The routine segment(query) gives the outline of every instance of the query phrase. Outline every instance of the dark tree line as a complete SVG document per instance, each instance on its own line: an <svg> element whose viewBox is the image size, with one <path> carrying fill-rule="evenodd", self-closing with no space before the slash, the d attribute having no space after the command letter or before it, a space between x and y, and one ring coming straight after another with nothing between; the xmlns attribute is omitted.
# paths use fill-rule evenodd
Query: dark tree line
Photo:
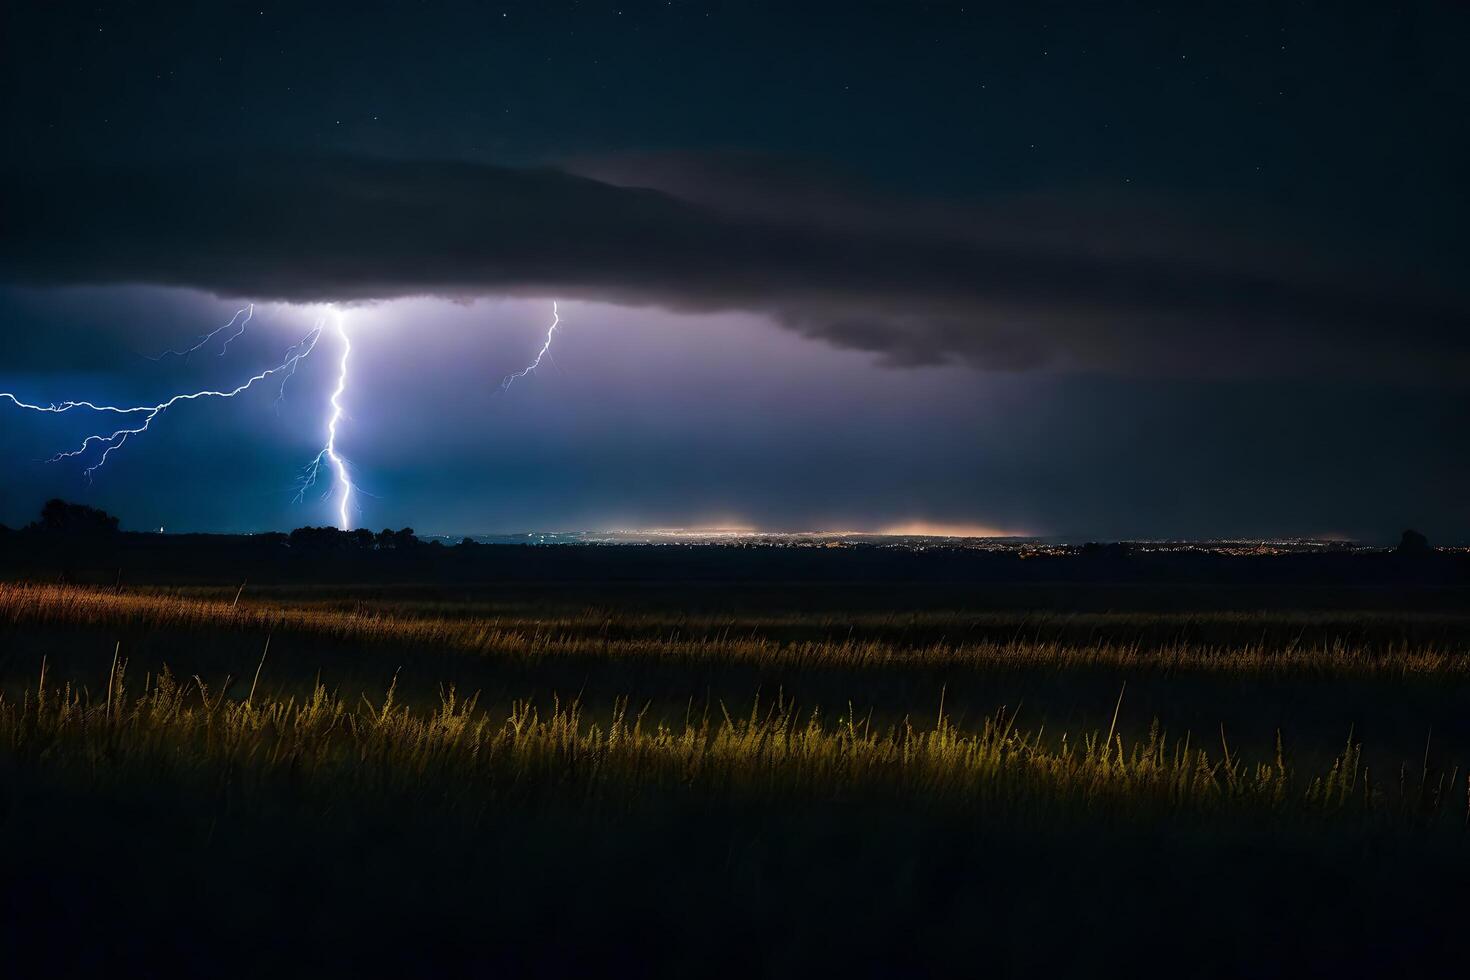
<svg viewBox="0 0 1470 980"><path fill-rule="evenodd" d="M254 542L254 546L310 554L359 554L369 552L405 553L443 547L439 541L421 542L412 528L373 530L365 529L344 530L330 526L306 526L286 534L276 532L233 537ZM153 537L124 534L119 531L119 519L98 508L57 499L46 501L37 520L16 531L0 525L0 535L42 534L71 540L78 545L108 539L116 542L128 539ZM1088 560L1088 564L1118 565L1129 559L1144 557L1135 545L1125 542L1090 542L1075 551L1077 557ZM1393 553L1401 559L1423 560L1438 554L1425 535L1411 528L1404 531ZM207 535L173 536L187 547L222 547L220 542L229 536ZM473 539L464 538L454 550L467 554L485 552Z"/></svg>
<svg viewBox="0 0 1470 980"><path fill-rule="evenodd" d="M289 534L271 533L253 537L304 551L407 551L424 546L412 528L386 529L375 533L367 529L345 531L331 526L298 528ZM83 538L111 537L119 534L119 519L98 508L69 502L58 498L47 501L43 506L38 519L23 527L19 533L41 533ZM0 533L17 533L1 524Z"/></svg>
<svg viewBox="0 0 1470 980"><path fill-rule="evenodd" d="M78 536L108 536L117 534L119 530L119 519L99 509L84 505L71 503L58 498L47 501L43 506L38 520L31 523L21 530L33 532L37 531ZM7 530L4 526L0 524L0 530Z"/></svg>
<svg viewBox="0 0 1470 980"><path fill-rule="evenodd" d="M286 537L286 542L293 550L312 551L408 551L423 545L412 528L404 528L396 531L386 528L377 533L365 528L348 531L329 526L297 528Z"/></svg>

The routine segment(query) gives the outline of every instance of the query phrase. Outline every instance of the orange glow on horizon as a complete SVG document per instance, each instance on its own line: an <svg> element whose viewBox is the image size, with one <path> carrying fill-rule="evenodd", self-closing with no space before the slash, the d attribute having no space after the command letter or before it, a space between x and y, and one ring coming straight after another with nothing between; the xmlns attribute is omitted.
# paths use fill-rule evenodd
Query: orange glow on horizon
<svg viewBox="0 0 1470 980"><path fill-rule="evenodd" d="M917 520L913 520L882 528L879 533L886 535L905 536L997 538L1004 537L1025 537L1030 536L1026 531L1010 530L975 524L954 524Z"/></svg>

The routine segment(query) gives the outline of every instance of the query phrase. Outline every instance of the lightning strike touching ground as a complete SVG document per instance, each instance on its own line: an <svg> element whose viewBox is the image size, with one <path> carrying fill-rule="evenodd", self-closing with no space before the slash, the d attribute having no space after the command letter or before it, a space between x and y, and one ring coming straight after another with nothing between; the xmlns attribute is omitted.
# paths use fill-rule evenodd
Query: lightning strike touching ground
<svg viewBox="0 0 1470 980"><path fill-rule="evenodd" d="M536 370L540 365L543 359L548 356L554 335L559 323L559 314L557 302L553 300L553 321L548 330L545 341L532 362L525 368L518 372L508 376L503 381L501 387L502 391L508 390L515 380L525 377Z"/></svg>
<svg viewBox="0 0 1470 980"><path fill-rule="evenodd" d="M348 462L337 449L336 443L339 424L344 416L342 401L348 382L351 345L341 312L333 308L331 314L333 325L342 345L337 384L329 399L330 411L326 428L328 438L323 448L307 467L297 494L297 501L303 499L306 491L315 485L321 468L325 464L331 469L338 500L338 525L343 531L352 529L350 512L355 490L350 474Z"/></svg>
<svg viewBox="0 0 1470 980"><path fill-rule="evenodd" d="M287 350L281 362L255 375L233 389L184 392L152 405L108 405L85 400L70 400L45 404L25 401L11 392L0 391L0 399L24 410L46 414L60 414L77 410L139 417L136 423L87 435L76 448L56 453L47 462L82 458L97 450L101 453L82 471L89 482L115 451L122 448L132 437L145 433L160 415L182 402L215 398L234 398L270 378L280 376L276 405L281 404L287 383L294 376L301 361L313 352L327 329L334 333L342 345L336 385L330 396L325 445L305 469L297 493L298 501L317 484L323 466L331 472L332 486L324 496L336 496L337 525L345 531L352 528L352 512L358 488L353 484L349 462L338 450L339 428L346 416L343 401L348 386L351 344L343 313L332 306L325 318L319 319L300 342ZM254 304L239 309L227 323L202 336L194 346L166 351L150 360L161 360L169 356L188 357L228 331L219 354L225 354L231 342L241 336L254 314ZM503 379L502 390L509 389L514 381L534 373L548 356L560 320L558 303L553 301L553 318L541 348L525 368Z"/></svg>
<svg viewBox="0 0 1470 980"><path fill-rule="evenodd" d="M218 335L226 330L237 326L236 330L226 338L218 354L221 358L225 355L231 342L243 334L254 313L253 303L237 311L227 323L200 337L199 341L191 347L183 349L172 349L147 358L153 361L161 361L171 356L185 358L207 345Z"/></svg>

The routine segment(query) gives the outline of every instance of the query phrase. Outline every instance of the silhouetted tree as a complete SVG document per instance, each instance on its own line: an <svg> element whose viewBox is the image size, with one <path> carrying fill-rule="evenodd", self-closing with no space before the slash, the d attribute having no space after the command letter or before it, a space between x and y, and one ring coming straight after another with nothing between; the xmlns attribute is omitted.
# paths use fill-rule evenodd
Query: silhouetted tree
<svg viewBox="0 0 1470 980"><path fill-rule="evenodd" d="M404 528L398 531L385 528L376 537L377 546L379 550L408 550L414 547L419 543L412 528Z"/></svg>
<svg viewBox="0 0 1470 980"><path fill-rule="evenodd" d="M109 535L118 532L118 519L99 509L84 505L70 503L58 498L47 501L41 510L40 521L30 526L40 530L79 535Z"/></svg>
<svg viewBox="0 0 1470 980"><path fill-rule="evenodd" d="M1402 555L1422 555L1430 553L1432 549L1426 536L1418 531L1411 529L1406 529L1402 533L1400 542L1396 549L1396 553Z"/></svg>
<svg viewBox="0 0 1470 980"><path fill-rule="evenodd" d="M394 531L386 529L377 534L366 528L345 531L331 526L299 528L291 532L287 540L292 549L307 551L348 551L403 550L416 546L419 542L410 528Z"/></svg>
<svg viewBox="0 0 1470 980"><path fill-rule="evenodd" d="M293 550L314 551L324 551L345 550L349 543L347 536L338 528L327 526L320 527L308 526L293 530L289 535L288 542Z"/></svg>

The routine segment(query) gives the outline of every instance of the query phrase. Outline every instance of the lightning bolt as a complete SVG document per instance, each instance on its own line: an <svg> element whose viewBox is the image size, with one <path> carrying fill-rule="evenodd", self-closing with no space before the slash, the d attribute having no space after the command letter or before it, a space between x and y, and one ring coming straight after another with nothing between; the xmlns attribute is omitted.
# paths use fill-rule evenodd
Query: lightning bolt
<svg viewBox="0 0 1470 980"><path fill-rule="evenodd" d="M344 402L350 379L351 340L342 311L331 306L299 343L288 349L279 363L254 375L232 389L185 391L152 405L113 405L78 399L47 403L32 403L11 392L0 390L0 400L24 411L55 415L79 411L132 417L129 421L110 431L104 429L85 436L77 447L54 454L47 462L84 458L100 450L95 460L82 471L87 480L134 437L145 434L158 418L180 403L211 399L231 399L270 379L279 378L280 386L275 400L278 407L284 397L286 385L295 374L300 363L313 352L329 330L341 344L336 385L329 398L324 445L304 470L297 492L298 501L317 484L324 468L330 472L332 484L323 497L336 495L337 525L345 531L352 528L352 511L359 488L353 483L350 463L338 449L339 427L346 417ZM227 334L218 354L225 355L231 343L243 334L254 313L254 304L248 304L221 326L201 336L194 346L170 350L149 359L157 361L172 356L185 358L210 344L222 334ZM541 348L526 367L502 380L502 390L508 390L515 381L535 372L549 353L560 320L558 303L553 301L553 318Z"/></svg>
<svg viewBox="0 0 1470 980"><path fill-rule="evenodd" d="M141 416L141 421L134 425L124 425L110 432L104 431L87 435L75 449L59 452L46 461L53 462L82 457L98 447L102 450L100 456L82 472L89 482L96 470L101 468L115 451L123 447L129 439L147 432L155 420L174 406L183 402L217 398L223 399L234 398L269 378L283 374L288 379L300 361L313 351L323 328L319 323L301 342L290 349L281 363L256 374L234 388L218 390L208 389L177 394L159 403L150 405L116 406L80 400L43 405L25 402L11 392L0 392L0 397L21 409L48 414L58 414L80 409L101 413Z"/></svg>
<svg viewBox="0 0 1470 980"><path fill-rule="evenodd" d="M337 449L338 426L345 416L342 400L348 385L351 344L342 313L333 307L331 314L334 330L341 342L341 355L339 363L337 384L329 399L330 410L326 427L326 443L311 463L307 466L297 493L297 501L302 500L307 490L315 486L322 467L327 466L331 471L338 500L338 525L343 531L352 529L350 510L356 489L351 479L348 462Z"/></svg>
<svg viewBox="0 0 1470 980"><path fill-rule="evenodd" d="M525 377L535 371L540 365L543 359L549 355L551 344L559 322L559 314L557 302L553 300L553 320L547 332L544 344L529 365L520 371L506 377L503 381L501 387L502 391L508 390L515 380Z"/></svg>
<svg viewBox="0 0 1470 980"><path fill-rule="evenodd" d="M185 358L207 345L222 332L238 325L234 333L226 338L218 354L221 358L226 355L231 342L243 334L254 313L253 303L237 311L229 321L213 331L200 337L197 343L188 348L167 350L155 356L147 357L153 361L161 361L170 356Z"/></svg>

